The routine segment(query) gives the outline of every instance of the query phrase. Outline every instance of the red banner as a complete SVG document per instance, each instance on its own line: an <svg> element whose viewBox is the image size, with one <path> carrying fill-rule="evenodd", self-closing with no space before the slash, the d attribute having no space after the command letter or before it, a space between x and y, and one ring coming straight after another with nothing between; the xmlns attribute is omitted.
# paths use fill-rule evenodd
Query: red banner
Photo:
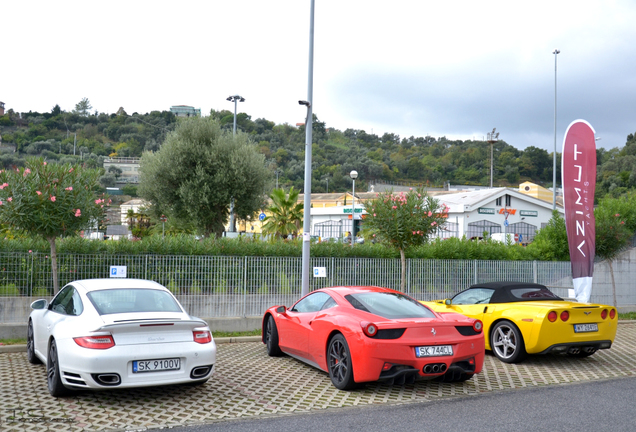
<svg viewBox="0 0 636 432"><path fill-rule="evenodd" d="M591 290L595 251L595 234L594 199L596 179L596 157L595 132L589 123L583 120L577 120L569 125L565 135L562 153L562 173L563 199L573 279L576 299L580 302L589 302Z"/></svg>

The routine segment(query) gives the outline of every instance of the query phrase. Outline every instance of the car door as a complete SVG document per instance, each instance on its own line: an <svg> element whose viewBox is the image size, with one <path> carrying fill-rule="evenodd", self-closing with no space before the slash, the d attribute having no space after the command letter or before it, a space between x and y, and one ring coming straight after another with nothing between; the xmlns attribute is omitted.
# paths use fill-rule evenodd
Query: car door
<svg viewBox="0 0 636 432"><path fill-rule="evenodd" d="M34 329L35 335L36 348L43 354L48 357L48 342L51 335L53 334L55 327L60 321L78 316L83 312L83 305L80 296L72 285L66 285L51 302L39 321L37 328Z"/></svg>
<svg viewBox="0 0 636 432"><path fill-rule="evenodd" d="M472 288L462 292L453 297L449 308L453 311L469 317L481 320L486 327L487 322L492 312L489 302L494 290L486 288Z"/></svg>

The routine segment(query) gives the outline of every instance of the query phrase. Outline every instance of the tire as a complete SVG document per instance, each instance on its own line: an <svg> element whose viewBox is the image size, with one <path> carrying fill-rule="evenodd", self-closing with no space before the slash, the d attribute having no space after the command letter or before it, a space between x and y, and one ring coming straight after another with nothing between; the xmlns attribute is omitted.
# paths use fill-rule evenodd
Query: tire
<svg viewBox="0 0 636 432"><path fill-rule="evenodd" d="M343 335L337 334L329 341L327 352L327 362L329 375L332 382L335 387L341 390L350 390L356 388L356 383L354 382L352 362L348 345Z"/></svg>
<svg viewBox="0 0 636 432"><path fill-rule="evenodd" d="M51 340L49 348L49 351L47 359L47 381L49 393L53 396L56 397L64 396L70 394L70 390L64 386L61 380L59 364L55 340Z"/></svg>
<svg viewBox="0 0 636 432"><path fill-rule="evenodd" d="M279 340L277 328L273 317L270 315L266 323L265 334L265 341L268 355L274 357L281 356L282 352L279 346Z"/></svg>
<svg viewBox="0 0 636 432"><path fill-rule="evenodd" d="M500 321L492 329L490 337L490 345L493 352L498 359L507 363L512 363L521 362L526 356L525 346L522 335L516 325L509 321Z"/></svg>
<svg viewBox="0 0 636 432"><path fill-rule="evenodd" d="M33 325L31 320L29 320L28 328L27 333L27 360L32 364L42 364L41 360L35 355L34 346L34 338Z"/></svg>

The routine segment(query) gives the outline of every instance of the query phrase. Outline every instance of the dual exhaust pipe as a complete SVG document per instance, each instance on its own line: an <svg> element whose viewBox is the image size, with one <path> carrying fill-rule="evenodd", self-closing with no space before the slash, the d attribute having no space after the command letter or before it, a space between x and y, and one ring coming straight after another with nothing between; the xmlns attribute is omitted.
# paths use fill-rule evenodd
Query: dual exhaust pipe
<svg viewBox="0 0 636 432"><path fill-rule="evenodd" d="M424 366L423 371L425 374L433 374L444 373L447 369L447 365L444 363L435 363L431 364L428 364Z"/></svg>

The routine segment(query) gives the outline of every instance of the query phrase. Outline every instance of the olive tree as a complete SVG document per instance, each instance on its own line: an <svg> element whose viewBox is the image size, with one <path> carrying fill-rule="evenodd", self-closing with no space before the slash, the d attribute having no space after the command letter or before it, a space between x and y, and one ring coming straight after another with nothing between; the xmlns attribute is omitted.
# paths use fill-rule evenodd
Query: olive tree
<svg viewBox="0 0 636 432"><path fill-rule="evenodd" d="M196 225L197 229L206 237L212 234L220 237L228 220L231 202L234 201L234 212L242 220L253 215L265 205L266 186L271 184L272 173L265 167L265 158L257 150L247 134L241 133L234 136L231 131L224 131L217 120L209 117L191 117L180 122L176 129L169 134L158 152L144 152L140 164L140 182L137 193L152 204L152 211L157 215L162 215Z"/></svg>
<svg viewBox="0 0 636 432"><path fill-rule="evenodd" d="M44 237L50 244L54 293L58 293L56 239L62 236L75 235L81 230L97 225L103 214L104 198L98 198L95 191L97 186L99 171L69 164L49 164L41 158L28 158L23 168L0 170L0 223Z"/></svg>

